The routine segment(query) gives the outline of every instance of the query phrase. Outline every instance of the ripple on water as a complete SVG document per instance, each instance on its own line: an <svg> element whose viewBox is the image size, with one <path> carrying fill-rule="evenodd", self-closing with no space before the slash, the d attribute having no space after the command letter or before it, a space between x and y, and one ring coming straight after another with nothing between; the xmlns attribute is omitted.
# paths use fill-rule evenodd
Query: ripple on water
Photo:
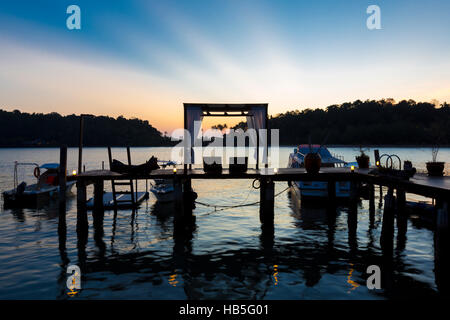
<svg viewBox="0 0 450 320"><path fill-rule="evenodd" d="M258 205L213 212L214 208L198 205L194 211L195 223L182 232L174 232L173 206L157 204L153 198L143 204L133 217L131 210L120 210L116 217L112 211L105 212L103 235L92 227L92 214L88 214L90 227L86 244L76 238L76 202L74 196L67 201L67 236L65 250L59 251L58 230L58 214L54 204L40 209L3 210L0 215L0 299L30 298L35 299L66 299L66 263L81 265L83 289L77 299L352 299L380 299L404 296L431 296L437 293L434 271L434 235L432 229L409 222L405 245L401 247L395 234L391 264L395 291L372 292L365 287L366 269L369 264L385 265L380 239L382 218L382 209L375 210L374 221L370 221L367 201L363 200L358 209L358 222L356 230L349 230L348 211L345 207L338 209L334 220L321 208L296 207L287 191L276 198L274 231L261 228ZM252 190L250 181L223 181L201 180L192 183L200 201L216 205L235 205L259 200L259 190ZM40 163L57 161L57 151L33 153L29 150L15 150L13 156L0 149L0 166L3 172L12 172L13 160L33 160ZM170 157L170 148L132 148L136 163L147 160L149 153L162 158ZM89 148L83 153L89 169L98 168L108 155L104 149ZM69 149L69 168L76 167L76 149ZM1 191L8 188L13 181L6 176L0 180ZM354 156L354 152L349 148L332 151ZM282 148L281 157L286 160L291 148ZM276 183L276 193L284 189L286 183ZM118 149L113 152L125 160L126 154ZM145 182L140 182L139 189L145 190Z"/></svg>

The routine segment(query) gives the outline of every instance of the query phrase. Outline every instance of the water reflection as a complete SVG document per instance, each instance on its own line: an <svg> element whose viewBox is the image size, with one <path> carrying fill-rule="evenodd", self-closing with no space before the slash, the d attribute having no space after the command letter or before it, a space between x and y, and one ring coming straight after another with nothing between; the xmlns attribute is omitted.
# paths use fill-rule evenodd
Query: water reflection
<svg viewBox="0 0 450 320"><path fill-rule="evenodd" d="M154 203L148 211L92 212L92 233L80 228L77 234L77 260L72 262L79 265L82 271L83 290L79 298L96 297L108 297L108 292L121 291L147 284L152 287L165 286L182 289L180 298L197 299L261 299L273 297L274 290L281 289L276 297L294 299L303 297L299 294L306 288L316 288L322 298L337 298L336 292L319 289L330 282L329 277L342 278L342 283L336 287L337 292L365 297L381 296L394 298L420 294L434 295L433 287L407 274L420 274L421 270L415 270L405 262L406 230L399 219L407 219L406 215L389 207L369 213L362 202L334 207L307 204L288 197L293 228L291 241L278 240L276 233L277 226L272 224L261 225L259 235L259 246L196 253L195 240L202 232L197 223L195 213L182 215L173 204ZM62 299L66 298L66 268L70 262L67 250L67 230L63 219L59 219L58 233L60 260L60 271L57 277L58 292L56 296ZM448 289L448 278L443 271L448 269L448 260L444 260L438 253L449 249L441 239L446 235L441 233L440 241L435 241L435 267L437 288L443 293ZM369 293L365 286L367 265L378 264L382 271L382 291ZM139 243L150 228L153 238L148 245L141 247ZM393 249L394 217L397 217L397 236L395 255ZM163 253L160 243L168 243L172 248L170 254ZM377 241L381 221L383 224L383 240ZM90 236L93 240L92 245L96 250L88 249ZM105 242L105 232L111 235L110 241Z"/></svg>

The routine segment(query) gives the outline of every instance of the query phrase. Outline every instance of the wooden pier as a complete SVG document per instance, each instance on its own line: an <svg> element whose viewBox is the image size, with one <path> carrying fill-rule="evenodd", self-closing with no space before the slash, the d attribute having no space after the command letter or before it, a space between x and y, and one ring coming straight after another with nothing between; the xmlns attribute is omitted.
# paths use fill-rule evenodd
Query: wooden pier
<svg viewBox="0 0 450 320"><path fill-rule="evenodd" d="M103 197L104 181L168 179L173 179L176 189L179 193L179 209L176 214L191 215L191 205L185 203L188 198L187 194L193 179L239 179L260 180L260 217L261 223L273 223L274 211L274 181L328 181L329 191L328 202L333 203L335 196L334 188L335 182L344 181L350 181L352 186L352 200L357 201L358 195L356 186L362 183L369 186L369 199L373 208L374 185L384 186L388 188L387 197L392 197L395 189L397 197L395 204L399 207L403 207L406 200L405 193L411 193L435 199L439 215L439 226L448 227L448 212L450 196L450 177L429 177L423 174L417 174L408 180L370 173L371 169L357 169L353 172L348 168L322 168L318 174L307 173L304 169L280 168L276 172L269 168L249 169L244 173L232 173L226 168L220 173L206 173L201 169L177 170L175 174L173 170L163 169L154 170L149 174L134 175L117 173L107 170L99 170L84 172L75 177L77 181L77 202L79 214L78 218L83 222L87 222L86 203L86 189L89 184L94 184L94 206L95 212L103 212Z"/></svg>
<svg viewBox="0 0 450 320"><path fill-rule="evenodd" d="M336 213L336 182L349 181L351 185L348 216L349 236L356 238L357 214L358 216L357 203L361 195L359 194L360 186L365 185L368 191L370 220L373 225L375 211L375 186L380 186L380 207L384 199L384 208L381 235L380 239L383 255L390 256L392 252L395 227L393 222L397 221L398 237L406 239L407 225L407 217L405 213L406 193L428 197L434 200L436 211L435 247L441 258L437 267L444 275L450 266L448 251L448 220L450 196L450 177L432 177L418 173L408 180L378 173L376 168L367 169L333 168L322 168L318 174L308 174L304 168L280 168L276 170L269 168L260 168L258 158L256 168L250 168L244 173L234 173L225 168L219 173L207 173L202 169L192 168L188 161L183 165L184 169L157 169L148 174L122 174L106 170L81 171L82 160L80 151L79 156L78 176L68 176L66 180L76 180L77 192L77 228L79 245L82 249L87 241L88 220L87 205L87 186L94 185L94 201L93 212L94 238L100 238L103 233L104 201L103 201L105 181L117 182L117 184L135 180L172 179L175 187L174 238L177 245L192 237L192 231L195 227L195 218L193 214L192 181L204 179L237 179L258 180L260 192L259 211L263 243L273 245L274 224L275 182L314 181L323 181L328 183L328 197L324 203L330 213ZM211 110L227 113L241 111L240 116L248 116L248 112L252 110L250 105L242 105L237 109L227 105L187 105L185 109L185 129L191 128L191 124L187 123L187 107L199 107L205 116L209 116ZM60 248L65 247L66 232L65 223L65 192L60 194ZM61 151L61 168L66 168L67 148L63 147ZM265 109L265 128L267 128L267 106L256 106ZM61 188L65 185L66 176L60 179ZM382 186L388 189L383 199ZM185 155L191 154L189 148L185 148ZM80 150L82 150L82 136L80 132ZM442 282L449 283L448 277ZM82 120L79 127L82 128Z"/></svg>

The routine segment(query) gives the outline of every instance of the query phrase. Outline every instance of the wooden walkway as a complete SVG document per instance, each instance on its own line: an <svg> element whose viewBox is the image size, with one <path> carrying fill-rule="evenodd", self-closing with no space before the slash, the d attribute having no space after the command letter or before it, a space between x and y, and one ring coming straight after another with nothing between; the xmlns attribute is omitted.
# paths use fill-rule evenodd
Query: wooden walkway
<svg viewBox="0 0 450 320"><path fill-rule="evenodd" d="M164 169L153 170L150 174L131 175L129 174L121 174L107 170L101 170L89 171L78 175L75 179L90 184L97 181L114 180L119 180L166 179L267 179L275 181L355 181L390 187L396 189L401 188L406 192L434 198L441 197L446 197L450 198L450 177L430 177L424 174L415 174L413 178L406 180L401 179L384 175L377 175L368 173L373 169L356 169L352 173L349 168L322 168L318 174L309 174L302 168L281 168L276 172L271 169L249 169L244 173L230 173L228 169L223 169L222 173L206 173L201 169L191 169L186 171L179 169L175 174L172 170Z"/></svg>

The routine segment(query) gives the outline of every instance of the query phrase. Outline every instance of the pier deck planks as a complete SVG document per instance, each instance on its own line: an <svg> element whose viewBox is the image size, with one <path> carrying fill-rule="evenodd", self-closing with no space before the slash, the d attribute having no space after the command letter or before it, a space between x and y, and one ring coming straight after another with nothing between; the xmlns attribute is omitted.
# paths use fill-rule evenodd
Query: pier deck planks
<svg viewBox="0 0 450 320"><path fill-rule="evenodd" d="M318 174L307 174L304 168L280 168L277 173L273 173L273 169L265 169L263 168L258 170L254 169L249 169L244 173L230 173L228 169L223 169L222 173L206 173L201 169L190 169L185 173L183 169L178 169L176 174L170 169L161 169L155 170L148 174L130 175L132 174L121 174L107 170L97 170L85 172L72 179L83 180L87 183L92 183L99 180L161 179L256 179L266 178L275 181L358 181L393 187L394 188L402 188L408 192L430 197L434 197L441 196L450 197L450 177L429 177L424 174L417 174L409 180L403 180L389 176L368 174L371 169L357 169L352 173L349 168L322 168Z"/></svg>

